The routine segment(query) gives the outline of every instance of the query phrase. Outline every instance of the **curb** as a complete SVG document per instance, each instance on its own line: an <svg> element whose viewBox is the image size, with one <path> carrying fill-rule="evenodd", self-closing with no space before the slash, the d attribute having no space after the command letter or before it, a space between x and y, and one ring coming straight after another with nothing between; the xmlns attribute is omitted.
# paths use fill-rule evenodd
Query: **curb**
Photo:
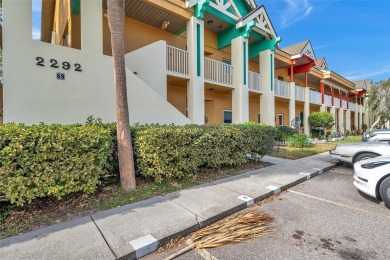
<svg viewBox="0 0 390 260"><path fill-rule="evenodd" d="M143 249L146 247L151 246L146 243L142 249L133 251L134 253L118 259L137 259L151 253L156 251L159 247L163 246L168 243L172 240L181 238L186 236L204 227L212 224L231 215L249 207L255 202L261 201L268 198L273 195L278 194L290 188L308 180L318 175L322 174L338 165L338 163L331 163L333 164L324 168L313 168L313 172L303 173L297 173L305 176L291 183L284 185L280 187L272 186L269 192L258 197L254 198L247 197L249 200L235 207L209 218L202 221L198 221L198 225L193 226L185 229L176 233L163 238L157 241L157 246L154 250L146 251Z"/></svg>

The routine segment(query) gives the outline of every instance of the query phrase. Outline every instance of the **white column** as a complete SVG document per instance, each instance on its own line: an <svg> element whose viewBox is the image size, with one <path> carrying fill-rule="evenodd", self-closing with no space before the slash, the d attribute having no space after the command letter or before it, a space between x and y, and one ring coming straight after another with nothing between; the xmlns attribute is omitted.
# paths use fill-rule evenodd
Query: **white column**
<svg viewBox="0 0 390 260"><path fill-rule="evenodd" d="M187 23L187 49L189 53L189 76L190 78L187 83L187 103L188 117L193 124L204 124L205 109L204 92L204 26L204 22L194 17L192 17Z"/></svg>
<svg viewBox="0 0 390 260"><path fill-rule="evenodd" d="M102 5L101 1L89 0L80 1L81 36L81 42L82 50L88 53L95 53L100 56L103 52L103 27L102 20L103 18Z"/></svg>
<svg viewBox="0 0 390 260"><path fill-rule="evenodd" d="M349 108L347 111L346 109L346 119L345 117L346 123L346 130L351 131L351 112Z"/></svg>
<svg viewBox="0 0 390 260"><path fill-rule="evenodd" d="M344 133L344 111L341 107L339 110L338 108L338 117L339 127L339 131L342 133Z"/></svg>
<svg viewBox="0 0 390 260"><path fill-rule="evenodd" d="M231 47L232 51L233 80L234 88L232 92L232 115L233 123L238 123L245 122L249 121L249 104L248 81L248 40L243 37L238 37L234 39L233 38Z"/></svg>
<svg viewBox="0 0 390 260"><path fill-rule="evenodd" d="M362 122L363 124L362 118L363 120L361 105L359 105L359 110L358 108L359 113L358 117L359 115L359 127L357 128L362 129Z"/></svg>
<svg viewBox="0 0 390 260"><path fill-rule="evenodd" d="M309 87L305 87L305 94L304 101L305 99L304 106L304 132L307 136L308 135L310 134L310 129L308 117L310 116L310 104L309 97L310 89Z"/></svg>
<svg viewBox="0 0 390 260"><path fill-rule="evenodd" d="M324 104L323 103L320 107L320 111L322 112L326 112L327 110L326 109L326 105Z"/></svg>
<svg viewBox="0 0 390 260"><path fill-rule="evenodd" d="M356 103L354 115L354 122L355 130L361 129L360 128L358 125L358 114L359 108L357 104L358 103Z"/></svg>
<svg viewBox="0 0 390 260"><path fill-rule="evenodd" d="M336 130L336 110L335 106L331 106L330 108L330 112L333 116L335 123L332 127L332 132L335 132Z"/></svg>
<svg viewBox="0 0 390 260"><path fill-rule="evenodd" d="M264 123L268 125L275 126L275 108L274 85L274 52L270 50L266 50L259 53L260 68L260 72L262 75L261 81L262 85L262 93L261 97L260 104L261 123Z"/></svg>
<svg viewBox="0 0 390 260"><path fill-rule="evenodd" d="M292 121L294 120L296 112L295 109L295 82L292 82L290 83L289 84L290 97L289 104L289 126L290 126L294 127L291 124Z"/></svg>

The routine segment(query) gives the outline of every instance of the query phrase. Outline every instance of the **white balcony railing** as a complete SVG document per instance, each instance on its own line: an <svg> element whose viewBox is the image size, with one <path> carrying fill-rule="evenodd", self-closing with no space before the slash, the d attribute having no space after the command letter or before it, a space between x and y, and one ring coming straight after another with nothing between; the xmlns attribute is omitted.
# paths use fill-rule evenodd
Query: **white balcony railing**
<svg viewBox="0 0 390 260"><path fill-rule="evenodd" d="M346 100L342 100L342 107L343 109L347 109L347 101Z"/></svg>
<svg viewBox="0 0 390 260"><path fill-rule="evenodd" d="M205 57L204 60L204 65L205 81L226 85L232 85L233 83L232 78L233 70L233 66L232 66L228 64L211 59Z"/></svg>
<svg viewBox="0 0 390 260"><path fill-rule="evenodd" d="M248 86L249 90L251 90L259 92L261 91L261 79L262 75L261 74L249 71L248 76L249 81L247 82L249 83Z"/></svg>
<svg viewBox="0 0 390 260"><path fill-rule="evenodd" d="M350 111L354 111L353 112L355 111L355 106L356 108L355 103L349 102L349 107Z"/></svg>
<svg viewBox="0 0 390 260"><path fill-rule="evenodd" d="M334 105L336 108L340 108L340 99L335 97L334 100Z"/></svg>
<svg viewBox="0 0 390 260"><path fill-rule="evenodd" d="M300 101L304 101L305 97L305 89L303 87L296 85L295 86L295 99Z"/></svg>
<svg viewBox="0 0 390 260"><path fill-rule="evenodd" d="M325 101L324 99L325 103L325 105L328 106L332 106L332 102L330 101L332 101L332 97L329 95L325 94L325 99L324 97Z"/></svg>
<svg viewBox="0 0 390 260"><path fill-rule="evenodd" d="M166 46L167 64L167 70L172 73L184 75L188 75L188 58L189 54L187 51L174 47L168 45Z"/></svg>
<svg viewBox="0 0 390 260"><path fill-rule="evenodd" d="M274 83L275 96L284 97L289 98L290 97L289 92L289 84L286 82L276 79L275 78Z"/></svg>
<svg viewBox="0 0 390 260"><path fill-rule="evenodd" d="M310 103L317 104L321 105L322 104L322 100L321 93L317 91L313 90L310 89L309 92L309 99Z"/></svg>

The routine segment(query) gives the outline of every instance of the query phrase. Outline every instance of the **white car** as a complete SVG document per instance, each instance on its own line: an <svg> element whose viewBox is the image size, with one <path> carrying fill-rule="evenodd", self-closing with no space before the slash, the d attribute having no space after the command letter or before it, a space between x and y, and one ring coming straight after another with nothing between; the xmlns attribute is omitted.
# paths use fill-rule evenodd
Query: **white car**
<svg viewBox="0 0 390 260"><path fill-rule="evenodd" d="M354 184L359 190L368 195L377 199L381 198L384 202L387 207L390 208L390 156L382 156L373 158L359 161L354 164Z"/></svg>
<svg viewBox="0 0 390 260"><path fill-rule="evenodd" d="M353 164L361 160L372 158L379 156L390 156L390 142L361 142L359 143L352 143L340 144L336 146L333 150L329 151L331 157L337 159L341 162L350 163L348 164Z"/></svg>

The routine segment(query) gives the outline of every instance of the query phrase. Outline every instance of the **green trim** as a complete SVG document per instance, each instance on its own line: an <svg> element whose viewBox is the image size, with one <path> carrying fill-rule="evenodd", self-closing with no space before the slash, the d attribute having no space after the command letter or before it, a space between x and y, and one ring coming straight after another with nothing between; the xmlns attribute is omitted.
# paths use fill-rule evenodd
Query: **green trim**
<svg viewBox="0 0 390 260"><path fill-rule="evenodd" d="M261 52L265 50L269 50L273 51L275 50L277 45L281 42L281 37L279 37L269 40L263 40L253 43L249 45L249 59L256 57Z"/></svg>
<svg viewBox="0 0 390 260"><path fill-rule="evenodd" d="M196 4L195 9L194 16L199 19L203 19L204 17L204 13L209 5L210 4L210 0L201 0Z"/></svg>
<svg viewBox="0 0 390 260"><path fill-rule="evenodd" d="M247 4L246 6L245 1L234 1L234 2L242 17L244 17L252 10L248 10L247 8Z"/></svg>
<svg viewBox="0 0 390 260"><path fill-rule="evenodd" d="M175 35L179 35L183 33L187 30L187 27L186 26L184 27L176 32L175 31Z"/></svg>
<svg viewBox="0 0 390 260"><path fill-rule="evenodd" d="M247 49L246 42L243 43L243 49L244 47L243 51L244 61L243 59L244 65L243 69L244 77L244 85L248 84L247 83L247 52L246 47Z"/></svg>
<svg viewBox="0 0 390 260"><path fill-rule="evenodd" d="M271 72L270 74L271 78L270 83L271 81L271 91L275 90L274 89L274 60L272 52L270 55L270 72Z"/></svg>
<svg viewBox="0 0 390 260"><path fill-rule="evenodd" d="M243 27L238 29L234 26L219 33L218 36L217 41L218 39L217 47L219 50L231 45L231 41L236 38L241 36L245 38L249 38L253 28L256 24L255 20L250 22Z"/></svg>
<svg viewBox="0 0 390 260"><path fill-rule="evenodd" d="M230 17L213 8L208 7L207 10L207 12L226 22L230 24L235 26L237 22L237 21ZM202 18L203 20L203 17Z"/></svg>
<svg viewBox="0 0 390 260"><path fill-rule="evenodd" d="M200 77L201 75L201 50L200 52L201 44L201 35L200 24L197 24L197 37L196 41L197 47L197 76Z"/></svg>
<svg viewBox="0 0 390 260"><path fill-rule="evenodd" d="M71 0L71 13L75 15L80 15L80 8L81 10L80 4L80 0Z"/></svg>

